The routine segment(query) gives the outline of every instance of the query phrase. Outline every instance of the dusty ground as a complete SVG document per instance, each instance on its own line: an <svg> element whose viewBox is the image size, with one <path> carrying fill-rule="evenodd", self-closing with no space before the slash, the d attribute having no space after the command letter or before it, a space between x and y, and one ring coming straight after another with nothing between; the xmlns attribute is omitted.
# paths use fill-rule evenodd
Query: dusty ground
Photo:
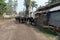
<svg viewBox="0 0 60 40"><path fill-rule="evenodd" d="M7 22L3 22L1 23L0 21L0 40L55 40L55 38L51 38L46 36L41 32L37 32L35 29L28 25L22 24L17 24L13 21L5 21Z"/></svg>

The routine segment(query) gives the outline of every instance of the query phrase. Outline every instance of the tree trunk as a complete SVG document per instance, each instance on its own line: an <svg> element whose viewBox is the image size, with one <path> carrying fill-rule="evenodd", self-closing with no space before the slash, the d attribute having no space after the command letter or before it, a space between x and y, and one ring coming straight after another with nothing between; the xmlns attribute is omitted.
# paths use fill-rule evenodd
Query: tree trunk
<svg viewBox="0 0 60 40"><path fill-rule="evenodd" d="M25 17L28 17L29 13L29 6L26 6L26 8Z"/></svg>

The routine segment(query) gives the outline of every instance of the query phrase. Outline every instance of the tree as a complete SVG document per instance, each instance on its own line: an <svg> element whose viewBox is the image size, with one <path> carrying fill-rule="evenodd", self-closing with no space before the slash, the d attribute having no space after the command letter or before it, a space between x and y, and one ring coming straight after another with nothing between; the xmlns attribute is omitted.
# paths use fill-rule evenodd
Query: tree
<svg viewBox="0 0 60 40"><path fill-rule="evenodd" d="M17 4L17 0L14 0L14 5L13 3L14 8L14 12L16 12Z"/></svg>
<svg viewBox="0 0 60 40"><path fill-rule="evenodd" d="M15 14L16 14L16 10L17 4L17 0L12 0L14 1L10 0L9 0L7 4L7 9L6 14L10 15Z"/></svg>
<svg viewBox="0 0 60 40"><path fill-rule="evenodd" d="M31 6L33 11L34 6L36 9L38 5L37 6L36 1L31 1Z"/></svg>
<svg viewBox="0 0 60 40"><path fill-rule="evenodd" d="M13 1L12 0L8 0L7 6L5 7L7 7L6 14L11 15L12 15L13 11Z"/></svg>
<svg viewBox="0 0 60 40"><path fill-rule="evenodd" d="M24 11L20 11L19 14L20 16L24 16L24 14L25 16Z"/></svg>
<svg viewBox="0 0 60 40"><path fill-rule="evenodd" d="M26 8L25 17L28 17L31 5L31 0L24 0L24 4Z"/></svg>
<svg viewBox="0 0 60 40"><path fill-rule="evenodd" d="M49 0L48 3L49 4L55 3L60 1L60 0Z"/></svg>
<svg viewBox="0 0 60 40"><path fill-rule="evenodd" d="M6 12L6 5L5 0L0 0L0 15L4 15L2 14Z"/></svg>
<svg viewBox="0 0 60 40"><path fill-rule="evenodd" d="M25 16L28 17L31 13L31 7L33 11L33 8L37 8L37 6L36 1L26 0L25 1L24 5L26 8Z"/></svg>

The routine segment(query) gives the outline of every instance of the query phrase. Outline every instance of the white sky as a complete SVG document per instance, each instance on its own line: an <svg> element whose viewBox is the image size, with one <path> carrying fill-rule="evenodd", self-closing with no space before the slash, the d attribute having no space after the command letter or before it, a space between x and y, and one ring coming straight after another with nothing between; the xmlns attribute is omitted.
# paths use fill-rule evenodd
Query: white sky
<svg viewBox="0 0 60 40"><path fill-rule="evenodd" d="M18 0L18 4L17 11L18 12L23 10L24 6L23 3L24 5L24 0ZM38 6L42 5L43 6L47 4L45 3L49 1L48 0L33 0L37 2Z"/></svg>
<svg viewBox="0 0 60 40"><path fill-rule="evenodd" d="M17 11L18 12L23 10L24 8L24 0L18 0L18 4L16 12ZM49 1L48 0L33 0L37 2L38 6L42 5L43 6L47 4L45 3ZM35 9L34 8L34 10L35 10Z"/></svg>

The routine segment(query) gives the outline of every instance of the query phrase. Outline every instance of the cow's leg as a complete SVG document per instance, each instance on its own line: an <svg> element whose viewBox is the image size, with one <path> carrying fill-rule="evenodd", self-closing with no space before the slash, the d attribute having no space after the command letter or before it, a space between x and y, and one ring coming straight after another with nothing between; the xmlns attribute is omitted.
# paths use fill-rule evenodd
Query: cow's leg
<svg viewBox="0 0 60 40"><path fill-rule="evenodd" d="M28 22L29 20L29 24L31 24L31 21L29 17Z"/></svg>
<svg viewBox="0 0 60 40"><path fill-rule="evenodd" d="M19 24L19 17L17 20Z"/></svg>
<svg viewBox="0 0 60 40"><path fill-rule="evenodd" d="M19 24L21 20L20 19L19 17Z"/></svg>
<svg viewBox="0 0 60 40"><path fill-rule="evenodd" d="M21 19L22 24L23 23L23 19Z"/></svg>
<svg viewBox="0 0 60 40"><path fill-rule="evenodd" d="M16 18L16 23L19 23L19 18Z"/></svg>
<svg viewBox="0 0 60 40"><path fill-rule="evenodd" d="M26 17L25 19L24 17L24 23L28 22L27 21Z"/></svg>
<svg viewBox="0 0 60 40"><path fill-rule="evenodd" d="M17 23L17 18L15 18L15 19Z"/></svg>
<svg viewBox="0 0 60 40"><path fill-rule="evenodd" d="M30 18L30 23L32 26L32 20Z"/></svg>
<svg viewBox="0 0 60 40"><path fill-rule="evenodd" d="M17 21L17 18L14 19Z"/></svg>

